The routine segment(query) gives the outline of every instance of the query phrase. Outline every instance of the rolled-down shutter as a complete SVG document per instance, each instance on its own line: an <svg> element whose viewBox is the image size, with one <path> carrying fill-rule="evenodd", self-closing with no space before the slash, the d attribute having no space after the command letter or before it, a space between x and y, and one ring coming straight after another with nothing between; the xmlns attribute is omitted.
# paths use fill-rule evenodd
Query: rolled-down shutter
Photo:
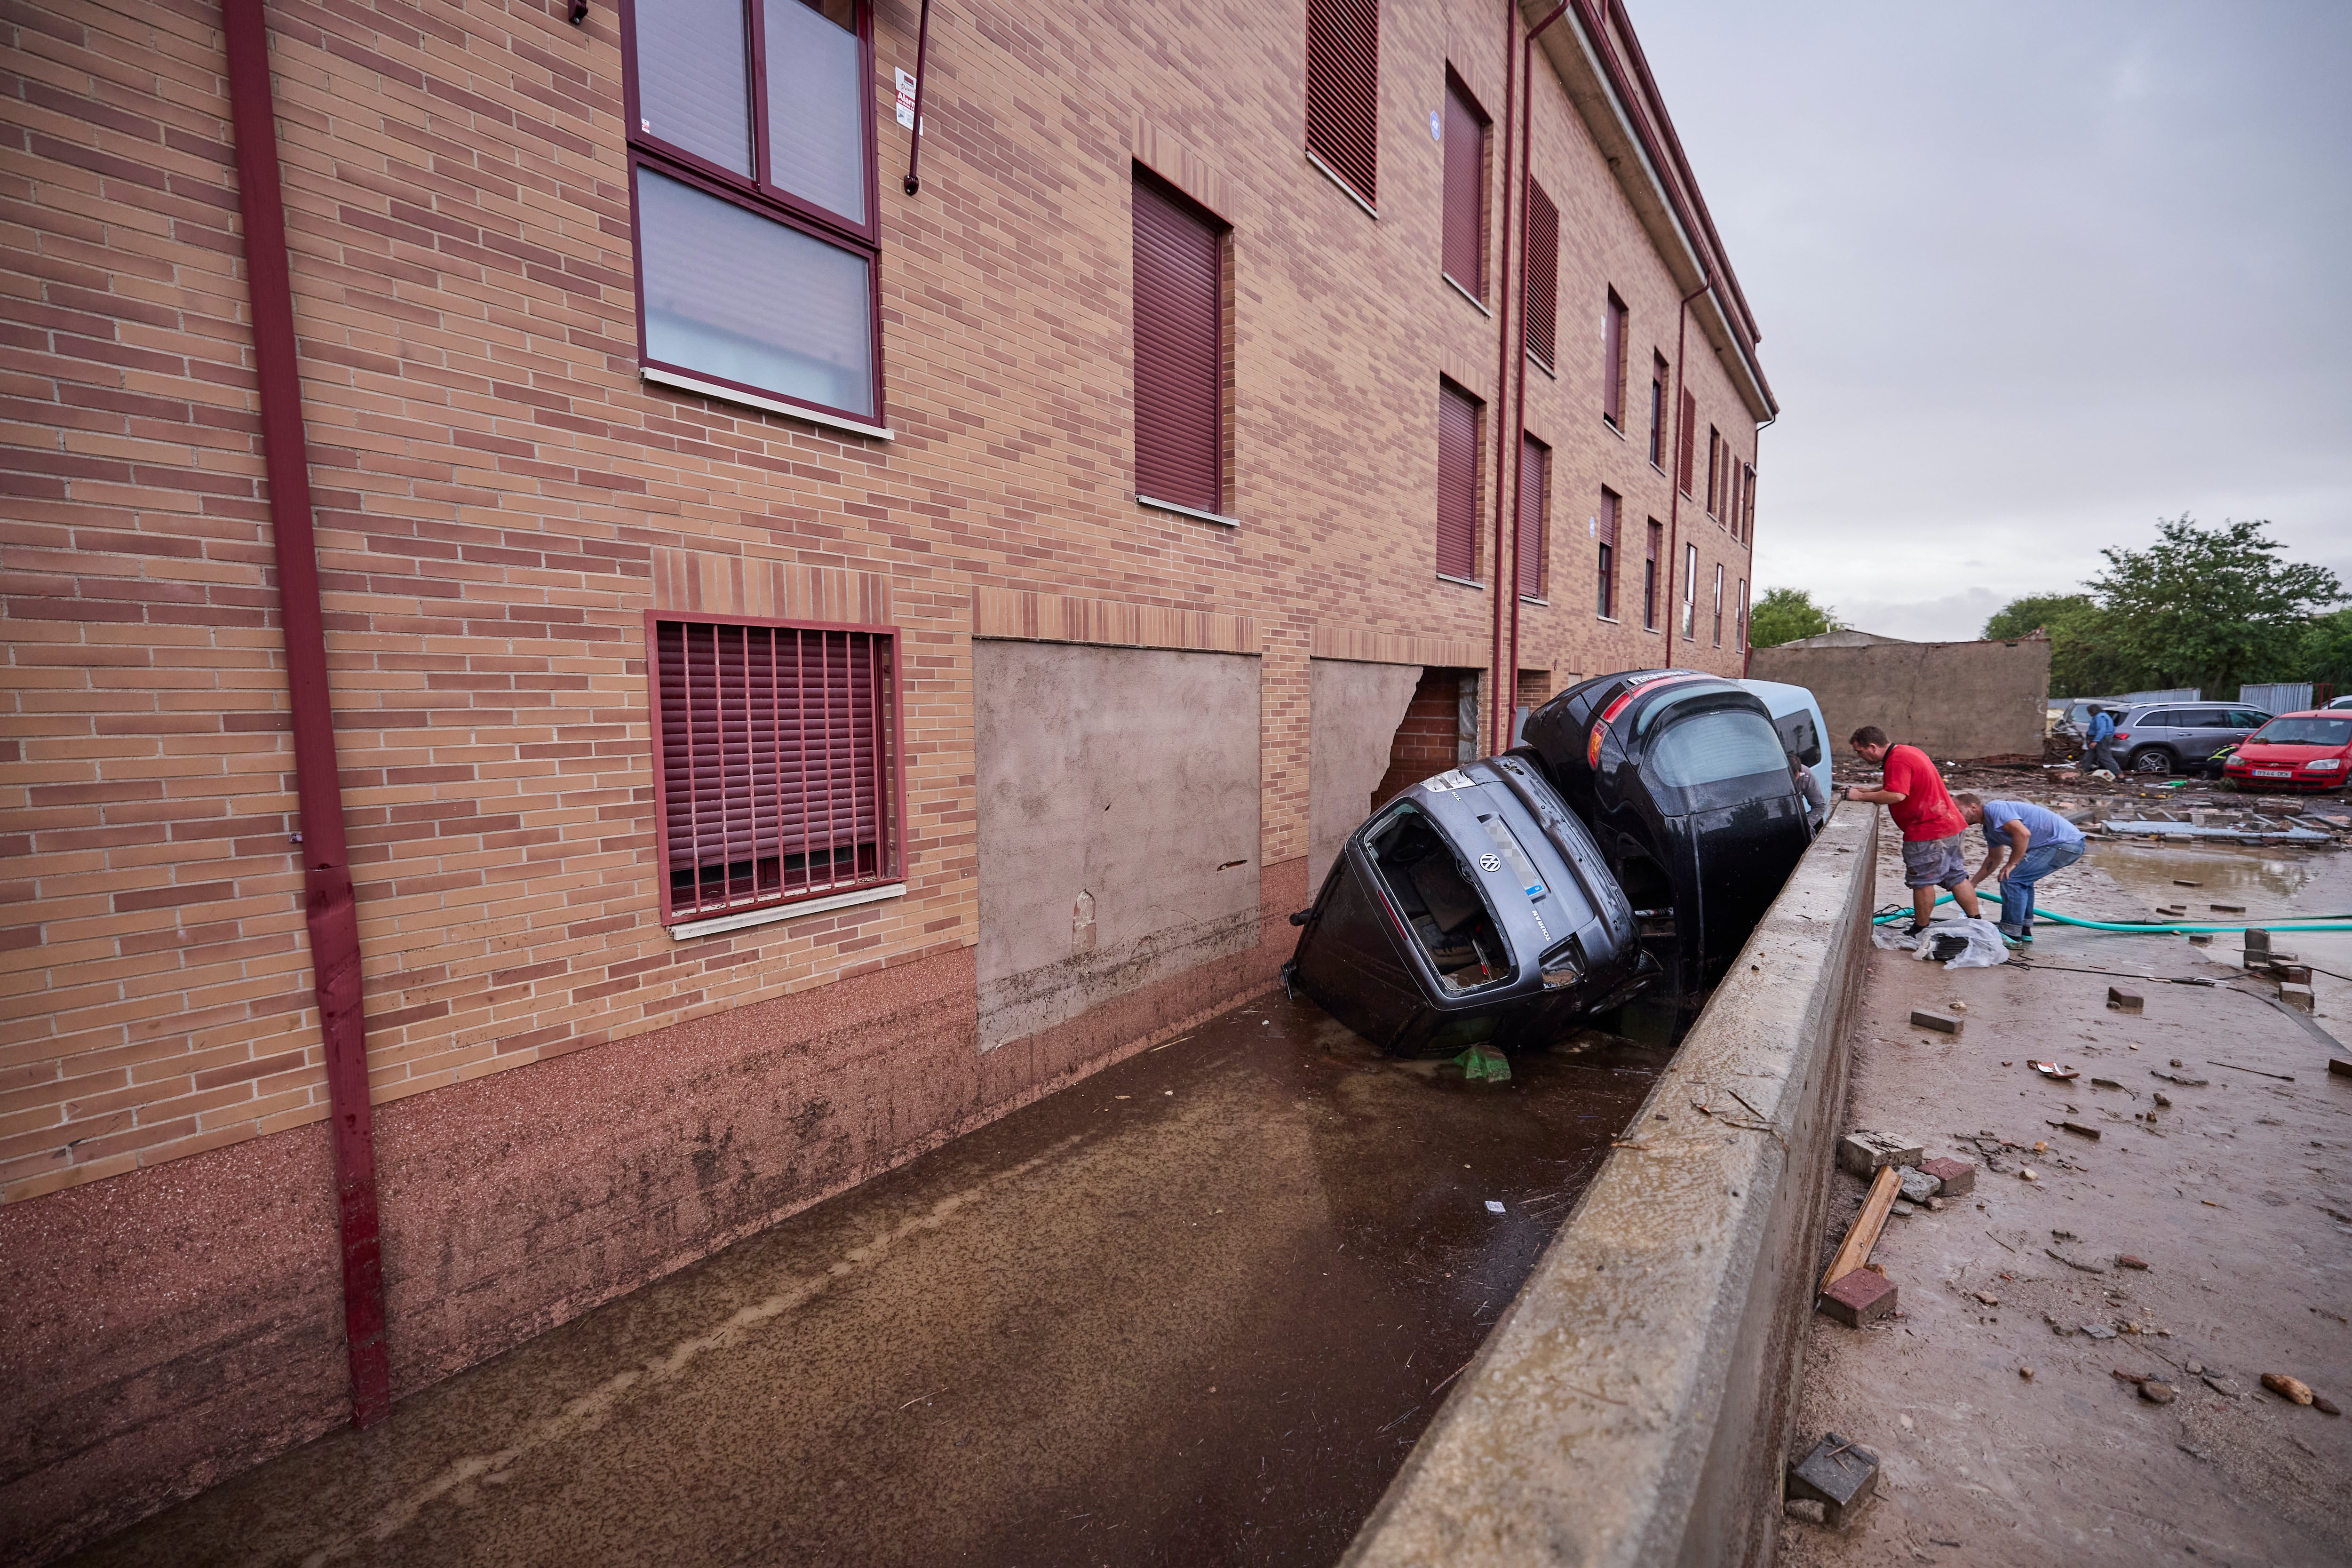
<svg viewBox="0 0 2352 1568"><path fill-rule="evenodd" d="M1479 402L1449 383L1440 383L1438 475L1437 571L1447 575L1466 578L1475 573L1475 556Z"/></svg>
<svg viewBox="0 0 2352 1568"><path fill-rule="evenodd" d="M1543 571L1546 555L1545 528L1549 448L1530 437L1523 437L1517 511L1517 592L1526 596L1540 596L1543 591Z"/></svg>
<svg viewBox="0 0 2352 1568"><path fill-rule="evenodd" d="M1528 349L1547 369L1556 366L1557 300L1559 264L1559 215L1556 207L1541 186L1529 182L1525 260L1526 317L1525 341Z"/></svg>
<svg viewBox="0 0 2352 1568"><path fill-rule="evenodd" d="M1307 0L1306 132L1307 148L1370 205L1377 205L1379 0Z"/></svg>
<svg viewBox="0 0 2352 1568"><path fill-rule="evenodd" d="M1442 267L1446 275L1474 298L1484 300L1483 248L1485 237L1486 121L1462 87L1449 77L1446 86L1443 151L1444 176L1442 242Z"/></svg>
<svg viewBox="0 0 2352 1568"><path fill-rule="evenodd" d="M1678 489L1685 497L1692 496L1694 477L1696 403L1695 396L1686 387L1682 394L1678 451Z"/></svg>
<svg viewBox="0 0 2352 1568"><path fill-rule="evenodd" d="M1136 480L1137 494L1212 512L1221 510L1221 242L1217 228L1202 212L1140 174L1133 186Z"/></svg>
<svg viewBox="0 0 2352 1568"><path fill-rule="evenodd" d="M894 754L891 637L883 633L660 621L656 636L664 811L664 842L672 915L684 916L896 874L895 850L889 828Z"/></svg>
<svg viewBox="0 0 2352 1568"><path fill-rule="evenodd" d="M1602 377L1603 416L1611 424L1622 429L1623 415L1623 357L1627 308L1612 290L1605 298Z"/></svg>

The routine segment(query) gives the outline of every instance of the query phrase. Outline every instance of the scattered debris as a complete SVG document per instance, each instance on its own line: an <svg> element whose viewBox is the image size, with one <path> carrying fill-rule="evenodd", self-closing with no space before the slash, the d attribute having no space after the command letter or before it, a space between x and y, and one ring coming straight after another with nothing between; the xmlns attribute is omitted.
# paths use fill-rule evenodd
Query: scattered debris
<svg viewBox="0 0 2352 1568"><path fill-rule="evenodd" d="M1979 1290L1971 1293L1976 1300L1988 1307L1997 1307L2000 1305L2000 1298L1987 1291Z"/></svg>
<svg viewBox="0 0 2352 1568"><path fill-rule="evenodd" d="M1502 1202L1490 1199L1485 1201L1485 1206L1487 1212L1499 1215L1506 1212L1506 1206Z"/></svg>
<svg viewBox="0 0 2352 1568"><path fill-rule="evenodd" d="M2179 887L2199 888L2203 885L2200 881L2179 879L2173 879L2173 885Z"/></svg>
<svg viewBox="0 0 2352 1568"><path fill-rule="evenodd" d="M2121 1268L2137 1270L2147 1270L2150 1267L2147 1262L2133 1255L2126 1254L2118 1254L2116 1259L2116 1265Z"/></svg>
<svg viewBox="0 0 2352 1568"><path fill-rule="evenodd" d="M2209 1371L2201 1374L2203 1382L2216 1394L2228 1398L2239 1398L2245 1396L2245 1390L2224 1374Z"/></svg>
<svg viewBox="0 0 2352 1568"><path fill-rule="evenodd" d="M2138 1015L2144 1012L2144 997L2141 994L2112 985L2108 988L2106 1005L2109 1009L2130 1015Z"/></svg>
<svg viewBox="0 0 2352 1568"><path fill-rule="evenodd" d="M2105 1266L2074 1258L2053 1247L2044 1247L2045 1253L2052 1258L2070 1267L2084 1272L2095 1274L2104 1274L2107 1271Z"/></svg>
<svg viewBox="0 0 2352 1568"><path fill-rule="evenodd" d="M2103 1134L2100 1129L2070 1121L2053 1121L2046 1123L2069 1132L2095 1141L2101 1141Z"/></svg>
<svg viewBox="0 0 2352 1568"><path fill-rule="evenodd" d="M2209 905L2210 910L2214 913L2241 914L2246 912L2246 905L2216 902Z"/></svg>
<svg viewBox="0 0 2352 1568"><path fill-rule="evenodd" d="M1788 1500L1820 1501L1825 1521L1831 1526L1843 1528L1852 1514L1872 1500L1879 1473L1879 1456L1830 1432L1801 1460L1789 1466L1783 1493Z"/></svg>
<svg viewBox="0 0 2352 1568"><path fill-rule="evenodd" d="M2160 1108L2168 1108L2172 1106L2173 1102L2170 1097L2159 1091L2155 1091L2152 1096L2155 1105Z"/></svg>
<svg viewBox="0 0 2352 1568"><path fill-rule="evenodd" d="M1926 1009L1913 1009L1910 1015L1910 1021L1913 1026L1956 1037L1961 1033L1964 1020Z"/></svg>
<svg viewBox="0 0 2352 1568"><path fill-rule="evenodd" d="M1973 1191L1975 1167L1967 1162L1939 1157L1920 1162L1917 1169L1939 1182L1941 1196L1955 1197L1968 1194Z"/></svg>
<svg viewBox="0 0 2352 1568"><path fill-rule="evenodd" d="M2172 1385L2151 1379L2141 1383L2138 1387L2139 1395L2148 1402L2158 1405L2170 1404L2177 1396L2177 1391Z"/></svg>
<svg viewBox="0 0 2352 1568"><path fill-rule="evenodd" d="M1825 1295L1832 1285L1864 1268L1876 1244L1901 1185L1896 1166L1881 1166L1861 1209L1823 1277L1821 1287Z"/></svg>
<svg viewBox="0 0 2352 1568"><path fill-rule="evenodd" d="M2027 1382L2032 1382L2035 1375L2035 1369L2030 1366L2021 1366L2018 1370L2021 1379Z"/></svg>
<svg viewBox="0 0 2352 1568"><path fill-rule="evenodd" d="M2340 1409L2331 1401L2325 1397L2315 1394L2313 1401L2313 1407L2330 1416L2340 1415Z"/></svg>
<svg viewBox="0 0 2352 1568"><path fill-rule="evenodd" d="M2202 1078L2188 1076L2184 1074L2151 1068L2152 1076L2168 1080L2183 1087L2206 1087L2210 1080Z"/></svg>
<svg viewBox="0 0 2352 1568"><path fill-rule="evenodd" d="M2020 1178L2025 1182L2033 1183L2039 1182L2041 1178L2035 1171L2030 1168L2021 1168L2019 1173Z"/></svg>
<svg viewBox="0 0 2352 1568"><path fill-rule="evenodd" d="M2119 1081L2110 1079L2100 1077L2094 1077L2090 1081L2094 1087L2098 1088L2120 1089L2124 1087Z"/></svg>
<svg viewBox="0 0 2352 1568"><path fill-rule="evenodd" d="M2292 1075L2281 1074L2245 1067L2208 1058L2208 1064L2288 1082L2295 1081Z"/></svg>
<svg viewBox="0 0 2352 1568"><path fill-rule="evenodd" d="M2289 1006L2303 1012L2311 1013L2315 1011L2315 996L2313 987L2306 983L2284 982L2280 987L2280 999Z"/></svg>
<svg viewBox="0 0 2352 1568"><path fill-rule="evenodd" d="M1896 1167L1901 1199L1908 1204L1922 1205L1938 1194L1941 1185L1939 1179L1916 1167Z"/></svg>
<svg viewBox="0 0 2352 1568"><path fill-rule="evenodd" d="M1820 1310L1847 1326L1859 1329L1894 1311L1897 1306L1898 1289L1882 1275L1866 1268L1858 1268L1835 1281L1821 1293Z"/></svg>
<svg viewBox="0 0 2352 1568"><path fill-rule="evenodd" d="M2110 1325L2095 1323L2085 1323L2081 1325L2080 1331L2093 1340L2101 1341L2110 1340L2116 1337L2116 1331Z"/></svg>
<svg viewBox="0 0 2352 1568"><path fill-rule="evenodd" d="M1837 1157L1840 1167L1860 1176L1869 1177L1881 1168L1892 1165L1918 1165L1924 1155L1924 1145L1914 1140L1864 1129L1857 1129L1840 1140Z"/></svg>
<svg viewBox="0 0 2352 1568"><path fill-rule="evenodd" d="M2070 1080L2079 1076L2079 1070L2070 1067L2062 1067L2054 1061L2030 1060L2028 1065L2042 1075L2058 1080Z"/></svg>
<svg viewBox="0 0 2352 1568"><path fill-rule="evenodd" d="M2315 1396L2308 1385L2292 1375L2276 1373L2264 1373L2260 1379L2262 1386L2298 1405L2311 1405Z"/></svg>
<svg viewBox="0 0 2352 1568"><path fill-rule="evenodd" d="M2352 1078L2352 1059L2337 1058L2329 1058L2328 1070L2331 1075Z"/></svg>

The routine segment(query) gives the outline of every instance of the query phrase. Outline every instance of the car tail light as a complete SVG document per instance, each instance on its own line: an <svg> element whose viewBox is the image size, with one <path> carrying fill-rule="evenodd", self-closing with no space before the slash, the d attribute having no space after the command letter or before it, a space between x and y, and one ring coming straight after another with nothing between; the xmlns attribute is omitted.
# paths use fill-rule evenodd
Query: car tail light
<svg viewBox="0 0 2352 1568"><path fill-rule="evenodd" d="M2130 731L2117 731L2113 737L2114 741L2120 743L2129 741L2130 736Z"/></svg>

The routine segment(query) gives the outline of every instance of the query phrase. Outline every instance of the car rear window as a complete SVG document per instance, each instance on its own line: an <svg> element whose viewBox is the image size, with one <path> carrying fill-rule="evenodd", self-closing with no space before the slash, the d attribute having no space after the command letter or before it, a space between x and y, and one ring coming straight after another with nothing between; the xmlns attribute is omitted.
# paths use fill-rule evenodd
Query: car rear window
<svg viewBox="0 0 2352 1568"><path fill-rule="evenodd" d="M1696 715L1668 728L1651 749L1645 764L1662 784L1687 787L1769 773L1786 773L1790 763L1779 735L1762 716L1747 710L1730 710Z"/></svg>
<svg viewBox="0 0 2352 1568"><path fill-rule="evenodd" d="M2252 742L2293 745L2340 746L2352 742L2352 719L2339 719L2299 717L2274 720L2251 737Z"/></svg>

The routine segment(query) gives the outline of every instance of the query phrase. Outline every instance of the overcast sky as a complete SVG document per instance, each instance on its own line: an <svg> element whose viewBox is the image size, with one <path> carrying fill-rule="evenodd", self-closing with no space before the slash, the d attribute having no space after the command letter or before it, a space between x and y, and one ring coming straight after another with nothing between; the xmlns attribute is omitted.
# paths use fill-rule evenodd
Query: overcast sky
<svg viewBox="0 0 2352 1568"><path fill-rule="evenodd" d="M1763 333L1762 362L1785 413L1760 438L1758 583L1808 587L1861 628L1918 639L1977 637L1993 608L2029 592L2069 591L2100 566L2100 547L2150 543L2158 517L2266 518L2294 557L2324 563L2352 584L2352 2L2245 0L2192 5L2160 0L1998 0L1962 6L1834 0L1635 0L1628 7Z"/></svg>

